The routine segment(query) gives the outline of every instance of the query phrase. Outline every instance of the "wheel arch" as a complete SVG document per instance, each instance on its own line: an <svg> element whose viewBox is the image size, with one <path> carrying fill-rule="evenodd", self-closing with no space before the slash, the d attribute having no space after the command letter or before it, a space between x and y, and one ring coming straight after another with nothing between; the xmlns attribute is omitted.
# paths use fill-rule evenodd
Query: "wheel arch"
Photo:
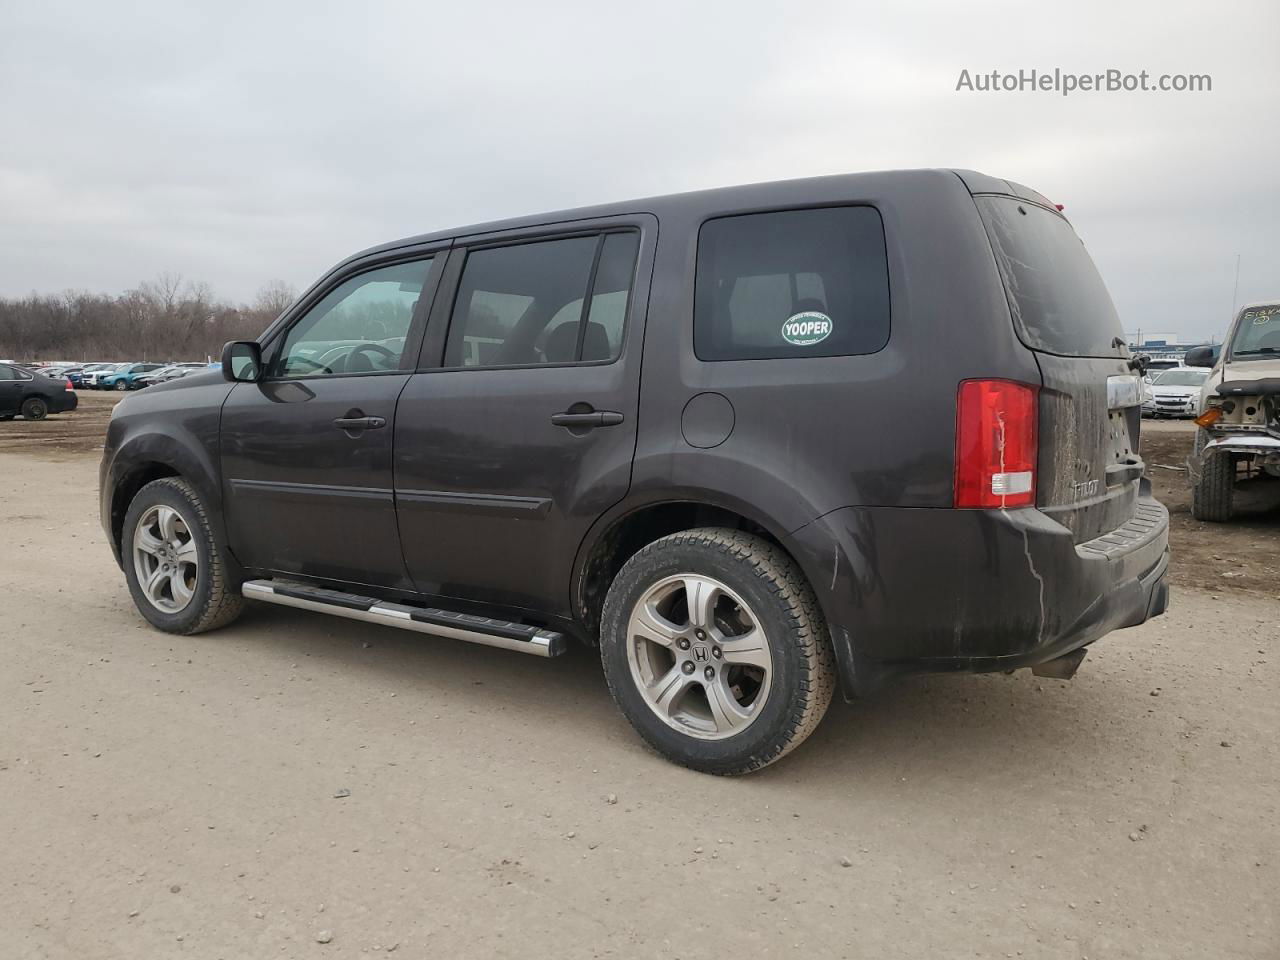
<svg viewBox="0 0 1280 960"><path fill-rule="evenodd" d="M120 562L124 519L130 505L141 489L154 480L170 477L178 477L190 483L216 519L214 528L221 539L221 499L216 469L200 445L185 444L173 436L149 433L138 436L120 446L110 462L110 489L104 492L109 499L105 504L113 551Z"/></svg>
<svg viewBox="0 0 1280 960"><path fill-rule="evenodd" d="M645 546L669 534L698 527L715 526L741 530L761 536L786 554L807 578L809 574L785 543L786 531L781 529L768 517L747 503L697 490L676 490L640 499L623 501L597 520L588 532L577 552L572 574L570 599L573 617L591 641L597 639L604 597L615 576L628 559Z"/></svg>

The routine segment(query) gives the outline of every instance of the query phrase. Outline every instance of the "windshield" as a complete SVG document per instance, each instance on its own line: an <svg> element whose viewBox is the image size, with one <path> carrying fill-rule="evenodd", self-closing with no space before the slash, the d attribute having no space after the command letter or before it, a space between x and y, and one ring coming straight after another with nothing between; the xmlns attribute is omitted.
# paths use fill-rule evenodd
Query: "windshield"
<svg viewBox="0 0 1280 960"><path fill-rule="evenodd" d="M1170 370L1155 377L1153 383L1158 386L1201 386L1207 377L1208 371L1186 370Z"/></svg>
<svg viewBox="0 0 1280 960"><path fill-rule="evenodd" d="M976 201L987 230L1020 338L1031 348L1065 356L1092 357L1118 357L1126 354L1122 327L1108 291L1082 242L1064 217L1032 203L1003 196L977 196Z"/></svg>
<svg viewBox="0 0 1280 960"><path fill-rule="evenodd" d="M1246 308L1239 317L1231 346L1231 358L1244 360L1280 356L1280 303Z"/></svg>

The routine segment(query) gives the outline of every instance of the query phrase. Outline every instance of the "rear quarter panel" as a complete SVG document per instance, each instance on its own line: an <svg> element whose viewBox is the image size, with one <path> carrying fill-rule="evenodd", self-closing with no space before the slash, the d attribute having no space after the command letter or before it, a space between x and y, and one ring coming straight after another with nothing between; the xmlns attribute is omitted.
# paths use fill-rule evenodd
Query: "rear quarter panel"
<svg viewBox="0 0 1280 960"><path fill-rule="evenodd" d="M846 506L945 507L951 506L956 390L961 379L999 376L1038 385L1040 377L1032 355L1016 338L990 246L970 194L957 175L943 170L826 178L763 188L752 206L719 207L714 191L664 211L645 343L640 424L631 494L638 499L655 499L666 489L718 503L732 497L768 528L791 532L827 512ZM708 219L741 212L866 203L878 209L885 226L892 320L888 345L876 354L844 357L704 362L693 351L694 272L699 227ZM702 392L720 393L732 403L735 424L729 438L711 450L691 447L681 435L681 413L690 399Z"/></svg>

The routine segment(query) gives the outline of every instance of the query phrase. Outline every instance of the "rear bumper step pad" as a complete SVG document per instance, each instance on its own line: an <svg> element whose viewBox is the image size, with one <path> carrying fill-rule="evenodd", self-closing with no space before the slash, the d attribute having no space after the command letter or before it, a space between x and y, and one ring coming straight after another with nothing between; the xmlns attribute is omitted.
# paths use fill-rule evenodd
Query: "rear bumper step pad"
<svg viewBox="0 0 1280 960"><path fill-rule="evenodd" d="M543 657L559 656L565 652L568 642L563 634L533 626L432 608L399 604L348 593L299 584L264 580L250 580L243 584L242 593L247 598L480 644Z"/></svg>

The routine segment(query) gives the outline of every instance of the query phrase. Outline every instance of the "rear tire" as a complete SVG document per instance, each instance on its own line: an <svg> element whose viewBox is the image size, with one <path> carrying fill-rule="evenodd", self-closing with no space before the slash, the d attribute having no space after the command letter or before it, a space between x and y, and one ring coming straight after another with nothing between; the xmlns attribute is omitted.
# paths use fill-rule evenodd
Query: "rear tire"
<svg viewBox="0 0 1280 960"><path fill-rule="evenodd" d="M745 774L775 762L800 744L814 730L830 705L836 682L836 667L827 628L812 590L796 564L779 548L765 539L733 529L699 528L672 534L644 547L626 562L611 585L602 610L601 657L611 693L626 717L649 745L671 761L699 771L721 775Z"/></svg>
<svg viewBox="0 0 1280 960"><path fill-rule="evenodd" d="M1229 452L1217 452L1202 459L1199 479L1194 485L1192 493L1192 515L1197 520L1211 522L1226 522L1231 519L1234 495L1236 467ZM1196 456L1202 456L1207 434L1201 429L1196 438Z"/></svg>
<svg viewBox="0 0 1280 960"><path fill-rule="evenodd" d="M229 624L242 612L244 601L237 582L232 579L225 557L215 538L205 508L194 488L184 479L169 476L146 484L131 502L123 524L121 550L126 579L137 609L152 625L167 632L186 635L199 633ZM173 537L160 537L169 544L158 555L146 546L157 539L152 531L159 532L156 520L166 521L179 532ZM156 573L158 588L150 594L139 578ZM164 572L171 568L176 572L171 576ZM181 564L181 581L176 578ZM157 570L163 561L165 570Z"/></svg>
<svg viewBox="0 0 1280 960"><path fill-rule="evenodd" d="M31 421L36 421L43 420L48 414L49 410L47 402L41 398L37 397L32 397L24 401L21 407L21 412L24 419Z"/></svg>

